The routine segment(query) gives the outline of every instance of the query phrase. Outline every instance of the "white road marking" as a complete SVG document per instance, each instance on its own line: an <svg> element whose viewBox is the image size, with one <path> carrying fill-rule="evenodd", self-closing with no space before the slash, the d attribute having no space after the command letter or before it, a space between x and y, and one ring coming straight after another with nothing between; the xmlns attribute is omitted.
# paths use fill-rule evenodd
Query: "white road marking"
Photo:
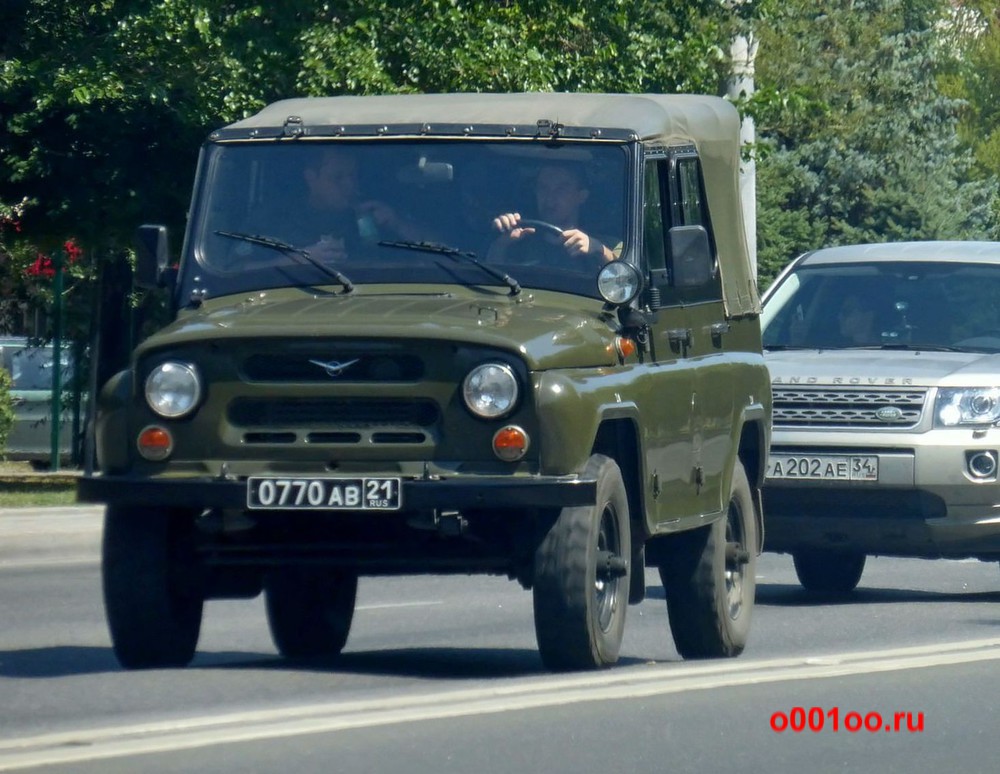
<svg viewBox="0 0 1000 774"><path fill-rule="evenodd" d="M365 611L414 607L434 606L444 604L444 600L435 600L431 601L414 601L394 603L387 603L363 605L358 605L355 611Z"/></svg>
<svg viewBox="0 0 1000 774"><path fill-rule="evenodd" d="M504 712L597 701L606 701L772 682L819 679L995 660L1000 660L1000 639L982 639L916 647L764 660L729 660L710 663L686 662L613 669L596 673L509 680L485 687L375 700L312 703L299 706L196 716L176 720L94 728L0 741L0 771L141 755L228 744L419 721Z"/></svg>

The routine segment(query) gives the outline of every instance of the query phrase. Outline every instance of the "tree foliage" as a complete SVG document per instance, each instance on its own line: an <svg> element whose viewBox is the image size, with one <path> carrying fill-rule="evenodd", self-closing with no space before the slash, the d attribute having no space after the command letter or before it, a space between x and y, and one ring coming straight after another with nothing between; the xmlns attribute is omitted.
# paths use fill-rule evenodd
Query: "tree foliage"
<svg viewBox="0 0 1000 774"><path fill-rule="evenodd" d="M960 141L956 128L962 103L944 93L937 79L948 59L942 52L941 23L948 4L931 0L831 0L820 14L811 0L781 0L758 28L760 43L757 72L760 91L753 106L760 135L758 249L761 274L765 282L798 253L816 247L857 242L934 239L990 238L996 232L993 205L997 195L996 178L977 174L974 158Z"/></svg>
<svg viewBox="0 0 1000 774"><path fill-rule="evenodd" d="M993 45L972 49L966 67L951 63L954 88L942 92L935 81L943 62L938 25L948 0L771 0L745 2L630 0L337 0L287 0L281 3L225 0L6 0L0 7L0 215L0 281L15 297L31 296L22 276L35 261L72 238L84 248L84 268L128 250L135 226L144 221L167 223L177 235L183 226L199 145L208 132L282 97L309 95L524 90L721 93L730 69L729 44L735 25L754 23L760 43L757 65L758 94L747 107L754 112L761 140L758 189L760 262L765 277L803 248L854 240L986 235L998 168L989 166L997 113L997 56L995 7L990 18ZM979 169L956 140L956 119L963 103L968 143L976 126L985 139L976 146ZM995 3L969 0L986 17Z"/></svg>

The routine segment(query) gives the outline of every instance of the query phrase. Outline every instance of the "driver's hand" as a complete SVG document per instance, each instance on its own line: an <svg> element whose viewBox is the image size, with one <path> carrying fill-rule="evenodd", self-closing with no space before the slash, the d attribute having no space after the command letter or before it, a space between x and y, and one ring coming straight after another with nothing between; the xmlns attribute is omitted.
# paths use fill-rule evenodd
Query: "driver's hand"
<svg viewBox="0 0 1000 774"><path fill-rule="evenodd" d="M519 213L504 213L493 219L493 228L512 239L519 239L525 234L533 234L536 230L530 227L522 228L519 224L521 217Z"/></svg>
<svg viewBox="0 0 1000 774"><path fill-rule="evenodd" d="M564 239L563 244L564 248L572 255L584 255L589 254L591 247L591 239L588 234L578 229L568 229L563 231L563 235Z"/></svg>

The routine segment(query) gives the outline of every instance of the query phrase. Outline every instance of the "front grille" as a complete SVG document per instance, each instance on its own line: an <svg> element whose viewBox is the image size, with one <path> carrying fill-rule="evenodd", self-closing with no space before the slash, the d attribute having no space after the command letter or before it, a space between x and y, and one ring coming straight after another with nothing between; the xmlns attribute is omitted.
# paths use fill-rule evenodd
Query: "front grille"
<svg viewBox="0 0 1000 774"><path fill-rule="evenodd" d="M308 383L337 381L342 382L412 382L421 379L424 374L424 363L419 357L407 353L366 354L349 351L331 353L329 349L302 350L293 347L291 352L256 353L249 356L242 362L242 372L246 381L281 383L285 382Z"/></svg>
<svg viewBox="0 0 1000 774"><path fill-rule="evenodd" d="M849 389L810 388L774 386L773 391L773 425L779 427L859 428L863 427L900 429L914 427L921 421L926 389L873 389L867 388Z"/></svg>
<svg viewBox="0 0 1000 774"><path fill-rule="evenodd" d="M348 398L242 398L232 402L228 409L228 420L236 426L262 428L298 426L312 428L363 428L384 426L401 427L429 427L438 420L438 410L436 404L428 400L403 400Z"/></svg>

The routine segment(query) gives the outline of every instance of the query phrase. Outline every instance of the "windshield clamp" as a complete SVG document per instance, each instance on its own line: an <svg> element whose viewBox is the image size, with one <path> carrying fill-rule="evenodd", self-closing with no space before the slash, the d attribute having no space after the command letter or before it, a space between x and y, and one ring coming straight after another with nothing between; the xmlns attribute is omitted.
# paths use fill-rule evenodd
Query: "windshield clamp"
<svg viewBox="0 0 1000 774"><path fill-rule="evenodd" d="M285 137L300 137L304 132L302 117L290 115L286 119L283 126L283 133Z"/></svg>
<svg viewBox="0 0 1000 774"><path fill-rule="evenodd" d="M539 134L547 134L549 137L554 139L559 137L564 128L563 124L546 119L539 119L536 125Z"/></svg>

